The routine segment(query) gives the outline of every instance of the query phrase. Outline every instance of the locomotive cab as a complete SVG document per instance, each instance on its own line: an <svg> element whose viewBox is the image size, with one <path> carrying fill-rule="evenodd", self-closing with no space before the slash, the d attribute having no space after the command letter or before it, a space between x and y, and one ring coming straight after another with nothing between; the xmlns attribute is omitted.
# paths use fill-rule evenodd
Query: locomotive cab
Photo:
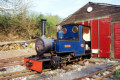
<svg viewBox="0 0 120 80"><path fill-rule="evenodd" d="M57 54L63 55L64 54L73 53L74 56L84 55L88 54L89 56L91 53L91 39L90 35L91 37L90 31L90 27L81 25L73 24L69 24L71 25L66 25L62 26L62 30L63 34L59 33L57 33L57 36L62 36L61 38L59 37L58 38L56 42L55 49Z"/></svg>
<svg viewBox="0 0 120 80"><path fill-rule="evenodd" d="M85 43L85 53L87 54L91 54L91 32L90 27L83 26L82 33L83 35L83 39Z"/></svg>

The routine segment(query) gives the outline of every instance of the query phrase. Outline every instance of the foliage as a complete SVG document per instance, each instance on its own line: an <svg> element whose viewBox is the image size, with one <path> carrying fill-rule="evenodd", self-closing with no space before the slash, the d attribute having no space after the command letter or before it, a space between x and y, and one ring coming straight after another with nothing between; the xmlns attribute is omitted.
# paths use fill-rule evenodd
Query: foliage
<svg viewBox="0 0 120 80"><path fill-rule="evenodd" d="M0 29L2 30L2 34L3 33L9 37L8 35L11 34L14 36L16 36L16 35L22 38L26 38L29 39L37 37L39 37L41 33L41 20L42 18L46 18L47 19L46 26L46 36L49 37L47 36L51 37L55 37L56 35L56 29L57 31L56 27L56 23L57 24L59 23L61 19L57 16L49 15L45 16L42 14L36 15L32 14L28 16L27 15L27 14L23 12L21 13L20 13L10 17L8 16L0 16L0 27L1 25Z"/></svg>
<svg viewBox="0 0 120 80"><path fill-rule="evenodd" d="M49 16L46 16L47 21L46 26L46 36L55 37L57 32L57 28L56 25L60 22L60 18L57 16L47 15Z"/></svg>
<svg viewBox="0 0 120 80"><path fill-rule="evenodd" d="M114 77L120 77L120 71L118 69L115 73Z"/></svg>
<svg viewBox="0 0 120 80"><path fill-rule="evenodd" d="M40 37L41 33L41 19L43 18L47 19L46 26L46 36L49 37L56 37L56 24L58 24L61 20L58 16L54 15L47 15L41 14L41 13L37 15L35 14L30 14L29 10L29 6L30 6L26 1L28 0L23 1L25 0L3 0L3 4L8 4L10 5L12 9L8 10L10 11L2 10L0 12L0 29L1 33L0 34L3 34L9 38L14 36L14 38L18 38L29 39Z"/></svg>
<svg viewBox="0 0 120 80"><path fill-rule="evenodd" d="M9 28L9 21L12 19L10 17L6 16L0 16L0 23L1 27L0 28L2 32L9 33L7 32Z"/></svg>

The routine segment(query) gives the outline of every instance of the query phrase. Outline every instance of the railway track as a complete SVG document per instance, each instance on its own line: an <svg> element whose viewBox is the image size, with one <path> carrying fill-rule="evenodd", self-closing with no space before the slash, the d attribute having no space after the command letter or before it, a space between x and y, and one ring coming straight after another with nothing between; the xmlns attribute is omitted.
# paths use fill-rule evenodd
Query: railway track
<svg viewBox="0 0 120 80"><path fill-rule="evenodd" d="M19 77L30 75L38 73L38 72L30 70L24 70L20 71L14 72L4 74L0 74L0 80L6 80L14 78ZM41 72L51 71L50 70L52 69L46 69Z"/></svg>
<svg viewBox="0 0 120 80"><path fill-rule="evenodd" d="M5 67L18 65L23 65L24 64L23 60L25 59L23 58L28 56L26 55L27 56L14 57L15 58L2 59L0 61L0 70L1 70Z"/></svg>
<svg viewBox="0 0 120 80"><path fill-rule="evenodd" d="M22 70L24 71L19 71L10 73L2 74L0 76L0 80L4 80L14 78L23 76L33 74L37 73L35 72L31 72L31 70Z"/></svg>
<svg viewBox="0 0 120 80"><path fill-rule="evenodd" d="M35 42L37 40L35 39L31 40L23 41L14 41L6 42L2 42L1 41L0 46L6 45L15 44L28 43Z"/></svg>
<svg viewBox="0 0 120 80"><path fill-rule="evenodd" d="M14 78L21 77L29 75L37 74L37 72L36 71L28 70L24 70L22 71L18 71L4 74L0 74L0 80L5 80ZM88 78L92 78L92 76L96 75L105 71L110 70L114 68L119 65L120 65L120 64L119 64L112 66L108 68L102 70L93 74L88 75L81 78L74 79L76 80L80 80ZM85 64L85 62L89 61L89 63L94 64L95 64L95 61L87 59L84 60L76 63L74 64L80 64L78 65L84 66ZM65 66L61 69L68 69L71 65L72 64ZM101 76L103 77L99 77L99 79L94 79L96 80L100 80L106 77L107 76ZM41 72L51 71L51 69L45 69ZM116 71L111 71L111 73L109 74L106 75L108 76L115 72ZM98 61L97 61L98 63L100 62Z"/></svg>
<svg viewBox="0 0 120 80"><path fill-rule="evenodd" d="M36 71L28 70L24 70L22 71L18 71L4 74L0 74L0 80L12 79L13 78L20 77L28 75L36 74L37 72ZM87 59L84 60L77 63L75 64L80 64L80 65L89 60ZM70 67L71 65L72 64L65 66L61 69L66 69ZM42 72L51 71L51 69L45 69L43 70L42 71ZM59 68L59 67L58 66L58 68Z"/></svg>
<svg viewBox="0 0 120 80"><path fill-rule="evenodd" d="M113 74L116 70L115 68L119 66L120 66L120 64L116 64L116 65L111 66L107 68L101 70L92 74L87 75L80 78L73 79L76 80L88 80L89 77L89 80L102 80L107 77ZM105 75L103 75L104 71L105 72L109 72ZM98 75L98 74L102 74L102 75ZM120 69L116 69L119 70L120 70Z"/></svg>

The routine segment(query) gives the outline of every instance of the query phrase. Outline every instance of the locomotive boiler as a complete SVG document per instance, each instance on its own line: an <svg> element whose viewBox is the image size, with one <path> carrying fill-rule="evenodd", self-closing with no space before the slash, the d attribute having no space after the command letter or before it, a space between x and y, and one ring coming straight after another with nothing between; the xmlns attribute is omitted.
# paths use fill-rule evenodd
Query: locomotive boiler
<svg viewBox="0 0 120 80"><path fill-rule="evenodd" d="M84 58L90 58L91 56L91 33L90 28L91 27L82 25L74 24L70 24L64 25L58 29L57 34L57 39L48 39L45 35L45 27L46 19L41 19L42 28L41 30L42 34L40 38L37 39L35 45L35 49L37 53L37 55L29 56L31 57L24 58L24 64L27 68L40 72L44 69L49 68L54 68L61 67L69 63L73 63L79 61Z"/></svg>

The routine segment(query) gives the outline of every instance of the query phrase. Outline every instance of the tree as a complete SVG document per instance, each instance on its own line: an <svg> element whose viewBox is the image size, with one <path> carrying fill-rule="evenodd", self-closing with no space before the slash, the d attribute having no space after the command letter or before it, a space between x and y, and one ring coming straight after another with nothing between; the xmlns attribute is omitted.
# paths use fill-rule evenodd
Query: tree
<svg viewBox="0 0 120 80"><path fill-rule="evenodd" d="M56 37L57 29L56 25L61 21L61 17L60 19L57 15L53 16L55 15L47 15L46 17L47 21L46 26L46 35L52 37Z"/></svg>
<svg viewBox="0 0 120 80"><path fill-rule="evenodd" d="M40 37L41 31L41 19L45 18L47 19L46 26L46 36L49 37L56 37L56 24L58 24L61 20L58 16L54 15L44 15L40 13L39 15L33 14L29 14L29 9L28 11L29 5L24 1L29 1L27 0L4 0L4 4L5 2L8 6L8 3L10 7L12 11L13 12L9 11L7 12L6 10L4 15L0 14L0 28L3 34L4 33L7 37L7 35L12 34L14 36L16 35L20 37L18 38L28 39L32 39L33 37L35 38ZM9 35L8 37L10 38ZM2 24L2 28L1 26Z"/></svg>

